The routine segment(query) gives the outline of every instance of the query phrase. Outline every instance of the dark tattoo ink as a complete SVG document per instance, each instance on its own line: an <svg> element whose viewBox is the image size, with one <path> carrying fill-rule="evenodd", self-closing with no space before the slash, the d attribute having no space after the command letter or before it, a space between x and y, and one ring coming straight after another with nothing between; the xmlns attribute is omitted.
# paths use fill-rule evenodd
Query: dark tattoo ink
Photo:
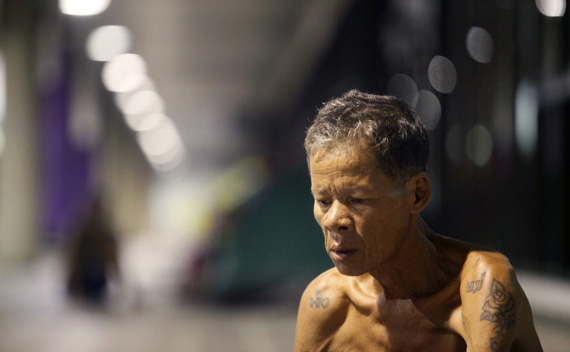
<svg viewBox="0 0 570 352"><path fill-rule="evenodd" d="M474 294L479 291L482 287L484 279L485 273L487 272L483 272L478 280L474 280L467 283L466 286L466 292L471 292Z"/></svg>
<svg viewBox="0 0 570 352"><path fill-rule="evenodd" d="M329 305L331 300L327 297L319 297L319 296L321 292L320 290L315 290L315 296L314 298L310 298L310 308L321 308L326 309Z"/></svg>
<svg viewBox="0 0 570 352"><path fill-rule="evenodd" d="M480 317L480 321L486 320L496 324L493 330L497 335L491 338L491 350L495 352L498 351L498 346L499 342L506 332L515 326L516 322L514 307L515 309L515 300L512 294L508 292L500 281L493 279L489 294L482 308L482 312Z"/></svg>

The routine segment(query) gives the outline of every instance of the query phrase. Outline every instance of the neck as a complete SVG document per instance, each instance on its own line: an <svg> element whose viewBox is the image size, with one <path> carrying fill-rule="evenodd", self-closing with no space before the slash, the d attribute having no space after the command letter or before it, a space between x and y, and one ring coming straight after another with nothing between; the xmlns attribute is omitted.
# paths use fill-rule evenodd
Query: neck
<svg viewBox="0 0 570 352"><path fill-rule="evenodd" d="M444 269L443 262L434 241L435 235L423 220L419 217L411 220L410 233L398 248L391 260L383 264L381 268L370 274L381 284L386 299L404 299L427 295L436 291L449 281L449 276Z"/></svg>

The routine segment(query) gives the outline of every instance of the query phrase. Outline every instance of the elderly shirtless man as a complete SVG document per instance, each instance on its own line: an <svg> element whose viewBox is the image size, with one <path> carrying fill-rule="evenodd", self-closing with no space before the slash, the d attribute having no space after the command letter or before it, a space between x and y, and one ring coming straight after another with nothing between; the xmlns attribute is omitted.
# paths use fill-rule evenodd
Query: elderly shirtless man
<svg viewBox="0 0 570 352"><path fill-rule="evenodd" d="M543 351L533 324L530 306L507 258L497 251L435 234L420 217L420 212L428 205L431 195L431 185L425 171L429 148L427 132L416 114L404 103L393 97L372 95L354 90L325 104L307 133L305 144L308 158L314 203L314 215L324 234L326 250L335 267L321 274L308 285L300 301L295 344L295 352L402 351L414 352L483 351Z"/></svg>

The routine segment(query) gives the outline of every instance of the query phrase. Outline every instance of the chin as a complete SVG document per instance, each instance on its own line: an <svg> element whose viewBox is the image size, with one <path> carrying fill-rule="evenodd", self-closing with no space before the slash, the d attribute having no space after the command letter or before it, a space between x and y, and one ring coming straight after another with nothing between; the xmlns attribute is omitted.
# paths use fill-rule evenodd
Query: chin
<svg viewBox="0 0 570 352"><path fill-rule="evenodd" d="M366 273L367 271L348 265L336 263L333 262L338 271L342 274L348 276L360 276Z"/></svg>

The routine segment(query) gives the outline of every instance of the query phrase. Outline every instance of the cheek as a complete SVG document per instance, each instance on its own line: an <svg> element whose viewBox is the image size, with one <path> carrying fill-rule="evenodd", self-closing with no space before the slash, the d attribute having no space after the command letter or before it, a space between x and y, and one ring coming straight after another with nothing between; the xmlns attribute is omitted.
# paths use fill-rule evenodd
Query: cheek
<svg viewBox="0 0 570 352"><path fill-rule="evenodd" d="M365 214L362 214L356 222L357 228L363 232L358 231L361 233L380 232L386 224L386 216L383 216L384 212L374 209Z"/></svg>
<svg viewBox="0 0 570 352"><path fill-rule="evenodd" d="M398 223L406 217L407 213L404 201L398 200L394 200L381 205L374 214L370 214L370 220L376 224L382 224L383 228L392 226Z"/></svg>
<svg viewBox="0 0 570 352"><path fill-rule="evenodd" d="M375 211L362 219L357 224L357 232L362 239L367 249L375 253L383 248L386 244L383 242L389 239L391 233L394 232L394 221L397 221L392 217L396 214L384 213L380 211Z"/></svg>

